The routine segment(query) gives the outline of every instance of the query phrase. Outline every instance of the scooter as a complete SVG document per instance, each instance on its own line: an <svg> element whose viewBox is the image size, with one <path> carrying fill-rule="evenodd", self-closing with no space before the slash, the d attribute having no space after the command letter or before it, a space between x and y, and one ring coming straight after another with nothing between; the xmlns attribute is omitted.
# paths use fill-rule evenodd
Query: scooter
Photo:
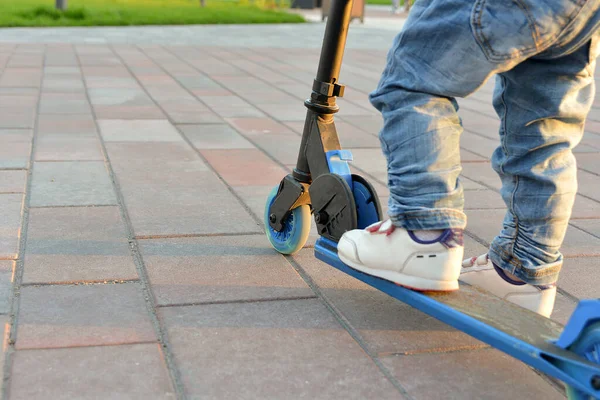
<svg viewBox="0 0 600 400"><path fill-rule="evenodd" d="M344 264L337 255L337 244L344 232L354 229L362 229L381 220L382 212L376 191L366 179L351 173L348 163L353 160L351 152L341 148L334 122L334 114L340 110L335 99L344 95L344 87L338 81L349 25L353 0L333 0L327 22L316 78L313 83L311 95L304 103L307 111L297 164L292 173L284 177L268 196L264 214L266 233L271 245L282 254L293 254L301 249L307 241L313 216L320 237L315 244L315 254L318 259L367 284L527 364L536 369L565 383L567 396L570 400L600 399L600 299L581 300L565 326L466 284L461 284L459 291L447 293L431 293L412 291L385 280L362 273Z"/></svg>

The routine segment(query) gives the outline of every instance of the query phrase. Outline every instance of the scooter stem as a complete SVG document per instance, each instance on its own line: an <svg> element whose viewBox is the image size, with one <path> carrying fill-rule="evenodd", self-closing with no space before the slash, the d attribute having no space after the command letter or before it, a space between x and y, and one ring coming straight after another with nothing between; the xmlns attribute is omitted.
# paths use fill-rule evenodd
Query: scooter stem
<svg viewBox="0 0 600 400"><path fill-rule="evenodd" d="M344 52L351 15L353 0L333 0L327 21L326 28L320 58L316 80L320 82L335 84L338 80Z"/></svg>

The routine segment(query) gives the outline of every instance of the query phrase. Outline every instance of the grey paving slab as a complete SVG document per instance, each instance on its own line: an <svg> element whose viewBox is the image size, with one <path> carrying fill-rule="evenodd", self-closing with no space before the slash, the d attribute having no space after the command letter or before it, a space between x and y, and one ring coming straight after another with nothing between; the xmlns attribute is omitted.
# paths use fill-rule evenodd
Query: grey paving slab
<svg viewBox="0 0 600 400"><path fill-rule="evenodd" d="M67 207L63 208L32 208L29 215L27 245L24 261L23 283L52 283L85 281L126 280L137 279L138 275L130 251L124 224L118 207Z"/></svg>
<svg viewBox="0 0 600 400"><path fill-rule="evenodd" d="M465 210L474 209L506 209L506 206L500 194L494 191L490 190L468 190L464 192L465 202Z"/></svg>
<svg viewBox="0 0 600 400"><path fill-rule="evenodd" d="M49 78L45 77L43 82L42 89L45 92L72 93L70 92L84 92L85 88L84 84L81 78L76 79L66 78Z"/></svg>
<svg viewBox="0 0 600 400"><path fill-rule="evenodd" d="M600 257L570 257L565 259L564 265L560 273L559 282L560 287L564 289L571 294L581 299L588 298L600 298L600 276L597 271L600 267Z"/></svg>
<svg viewBox="0 0 600 400"><path fill-rule="evenodd" d="M380 148L375 148L373 149L353 149L352 153L354 158L352 165L357 168L372 176L376 179L383 183L387 183L387 161Z"/></svg>
<svg viewBox="0 0 600 400"><path fill-rule="evenodd" d="M119 399L175 399L176 395L173 389L160 347L156 344L137 344L133 345L90 347L18 351L14 356L12 367L11 382L8 395L10 399L71 399L75 398L84 399L112 398Z"/></svg>
<svg viewBox="0 0 600 400"><path fill-rule="evenodd" d="M98 122L103 139L107 142L182 142L183 140L175 127L167 120L106 120L100 119Z"/></svg>
<svg viewBox="0 0 600 400"><path fill-rule="evenodd" d="M332 399L397 398L401 396L347 332L343 330L326 308L317 300L295 300L252 303L162 308L159 313L167 328L175 360L181 371L181 377L187 397L194 398L324 398Z"/></svg>
<svg viewBox="0 0 600 400"><path fill-rule="evenodd" d="M19 328L15 345L17 349L50 348L108 345L147 342L155 342L156 336L145 303L139 283L120 284L68 285L44 286L23 286L20 291Z"/></svg>
<svg viewBox="0 0 600 400"><path fill-rule="evenodd" d="M73 205L77 206L92 205L116 205L116 198L113 187L106 168L103 162L89 161L91 162L36 162L33 169L30 204L32 206L62 206Z"/></svg>
<svg viewBox="0 0 600 400"><path fill-rule="evenodd" d="M0 193L20 193L24 192L26 184L27 178L27 170L0 170Z"/></svg>
<svg viewBox="0 0 600 400"><path fill-rule="evenodd" d="M83 136L88 137L95 137L97 132L95 121L91 114L81 114L59 115L47 114L45 115L39 115L37 131L40 138L42 138L48 135L63 135L69 137L78 138Z"/></svg>
<svg viewBox="0 0 600 400"><path fill-rule="evenodd" d="M41 68L6 68L0 78L0 87L34 87L39 88L41 84L42 71Z"/></svg>
<svg viewBox="0 0 600 400"><path fill-rule="evenodd" d="M67 134L47 134L37 138L34 157L35 161L100 161L104 160L100 143L97 137L93 136L91 137L86 135L78 136Z"/></svg>
<svg viewBox="0 0 600 400"><path fill-rule="evenodd" d="M22 107L18 108L14 107L4 107L0 109L0 129L31 129L34 127L35 117L35 113L33 109L24 108Z"/></svg>
<svg viewBox="0 0 600 400"><path fill-rule="evenodd" d="M298 158L299 148L300 150L301 136L294 134L281 134L263 133L265 134L253 135L249 135L248 137L255 145L263 150L280 163L285 164L295 164Z"/></svg>
<svg viewBox="0 0 600 400"><path fill-rule="evenodd" d="M15 261L5 260L0 260L0 314L7 314L10 312L12 297L11 299L13 278L15 265Z"/></svg>
<svg viewBox="0 0 600 400"><path fill-rule="evenodd" d="M186 144L180 143L107 143L108 153L119 182L136 236L175 235L257 232L259 228L244 208L219 179L199 158L197 154ZM136 154L135 160L130 156Z"/></svg>
<svg viewBox="0 0 600 400"><path fill-rule="evenodd" d="M284 257L271 249L265 235L146 240L141 240L139 244L156 300L158 305L275 299L306 297L314 294Z"/></svg>
<svg viewBox="0 0 600 400"><path fill-rule="evenodd" d="M498 191L501 189L501 182L496 172L492 169L491 164L487 163L464 163L462 166L462 170L461 175L477 183L481 184L486 187L491 188Z"/></svg>
<svg viewBox="0 0 600 400"><path fill-rule="evenodd" d="M82 93L42 93L40 101L40 114L88 114L92 112L86 96Z"/></svg>
<svg viewBox="0 0 600 400"><path fill-rule="evenodd" d="M202 150L203 149L245 149L254 148L254 145L247 140L231 127L225 124L193 124L191 125L178 125L177 128L191 141L195 148Z"/></svg>
<svg viewBox="0 0 600 400"><path fill-rule="evenodd" d="M578 195L575 200L575 204L573 208L571 216L572 220L579 219L600 218L600 201L593 200L580 195ZM600 184L600 177L599 182Z"/></svg>
<svg viewBox="0 0 600 400"><path fill-rule="evenodd" d="M500 231L502 227L502 221L504 217L505 211L497 209L491 210L466 210L468 221L467 230L487 242L491 242ZM600 239L586 232L571 226L567 230L566 236L560 251L565 256L587 256L600 255Z"/></svg>
<svg viewBox="0 0 600 400"><path fill-rule="evenodd" d="M32 138L33 134L31 130L27 129L0 129L0 168L21 168L25 169L29 166Z"/></svg>
<svg viewBox="0 0 600 400"><path fill-rule="evenodd" d="M17 257L20 234L22 208L24 194L0 194L0 259L14 259Z"/></svg>
<svg viewBox="0 0 600 400"><path fill-rule="evenodd" d="M571 220L571 224L582 230L595 236L596 237L600 238L600 219L584 219L580 220Z"/></svg>
<svg viewBox="0 0 600 400"><path fill-rule="evenodd" d="M564 396L528 367L496 350L485 349L479 351L436 354L402 355L387 357L381 360L391 370L407 391L410 396L416 400L440 398L462 400L474 400L478 399L501 400L509 398L531 399L535 398L554 399L564 399ZM435 380L433 385L432 376Z"/></svg>
<svg viewBox="0 0 600 400"><path fill-rule="evenodd" d="M586 171L578 170L578 193L582 194L600 202L600 185L598 185L600 178L598 175L593 174Z"/></svg>
<svg viewBox="0 0 600 400"><path fill-rule="evenodd" d="M319 287L321 291L359 333L371 351L379 354L447 350L484 347L484 344L427 316L419 311L388 296L346 275L316 259L311 249L305 249L293 257Z"/></svg>

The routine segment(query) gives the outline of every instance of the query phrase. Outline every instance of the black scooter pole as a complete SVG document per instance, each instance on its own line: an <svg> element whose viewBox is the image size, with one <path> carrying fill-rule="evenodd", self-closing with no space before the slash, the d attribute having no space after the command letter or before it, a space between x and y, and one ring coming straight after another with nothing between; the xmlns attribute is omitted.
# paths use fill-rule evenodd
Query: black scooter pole
<svg viewBox="0 0 600 400"><path fill-rule="evenodd" d="M322 150L316 154L306 154L307 144L315 133L311 126L315 114L326 124L331 125L333 114L340 110L336 103L336 98L343 95L344 87L338 84L339 76L350 22L353 0L333 0L326 26L316 78L313 84L311 96L305 102L305 106L309 109L305 123L297 164L293 174L298 181L309 183L316 171L310 171L308 158L322 157ZM332 126L328 133L321 132L322 139L333 142L335 146L338 142L334 127Z"/></svg>
<svg viewBox="0 0 600 400"><path fill-rule="evenodd" d="M316 80L322 82L333 84L337 83L338 79L345 47L346 41L351 15L353 0L333 0L331 6L327 23L320 58Z"/></svg>

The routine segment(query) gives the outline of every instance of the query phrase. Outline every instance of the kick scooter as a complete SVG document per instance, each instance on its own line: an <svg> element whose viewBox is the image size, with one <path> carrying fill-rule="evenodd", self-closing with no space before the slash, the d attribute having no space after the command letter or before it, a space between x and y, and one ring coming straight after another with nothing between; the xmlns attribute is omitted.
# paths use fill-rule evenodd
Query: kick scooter
<svg viewBox="0 0 600 400"><path fill-rule="evenodd" d="M315 254L317 258L351 276L399 300L516 358L542 372L564 382L569 400L600 399L600 299L582 300L565 326L463 283L459 291L441 294L412 291L385 280L362 273L347 266L337 256L337 243L345 231L362 228L381 220L382 211L374 188L363 178L351 173L348 162L353 159L350 151L341 149L334 121L334 115L339 109L335 98L343 96L344 88L338 80L350 19L352 0L333 0L327 21L317 74L312 86L312 93L305 103L307 111L298 159L295 169L274 188L267 199L264 218L267 237L274 248L282 254L293 254L301 249L307 240L313 215L320 236L315 245Z"/></svg>

